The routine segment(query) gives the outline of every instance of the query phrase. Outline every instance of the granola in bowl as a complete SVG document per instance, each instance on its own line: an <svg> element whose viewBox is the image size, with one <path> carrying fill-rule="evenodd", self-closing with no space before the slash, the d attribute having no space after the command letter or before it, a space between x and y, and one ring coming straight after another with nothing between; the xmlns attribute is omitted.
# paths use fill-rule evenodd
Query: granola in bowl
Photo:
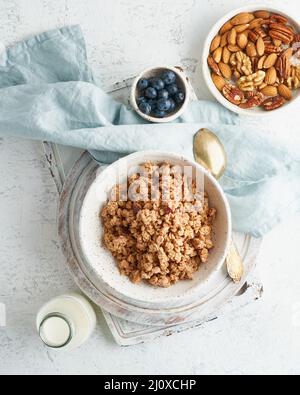
<svg viewBox="0 0 300 395"><path fill-rule="evenodd" d="M198 190L196 183L186 177L178 167L167 163L156 165L149 162L140 167L139 171L127 179L127 184L117 185L112 191L110 200L101 211L100 215L104 230L103 238L105 247L110 251L116 260L121 274L127 276L134 283L145 281L153 286L167 288L183 280L191 280L202 264L208 261L210 251L214 248L213 237L213 227L217 212L216 208L210 207L208 194Z"/></svg>

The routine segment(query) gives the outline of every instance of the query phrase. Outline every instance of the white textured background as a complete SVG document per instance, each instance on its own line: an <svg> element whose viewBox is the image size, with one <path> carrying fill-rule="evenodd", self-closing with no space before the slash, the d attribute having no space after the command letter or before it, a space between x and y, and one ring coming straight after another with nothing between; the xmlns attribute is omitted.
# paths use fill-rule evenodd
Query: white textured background
<svg viewBox="0 0 300 395"><path fill-rule="evenodd" d="M6 303L8 317L7 328L0 328L0 374L118 374L216 374L300 374L300 289L299 285L300 269L299 247L300 243L300 217L292 219L266 237L260 259L260 271L265 287L264 299L198 330L160 340L155 343L122 349L115 345L99 312L99 327L92 339L81 349L67 355L46 350L40 343L34 328L35 315L40 306L54 296L75 288L64 265L64 259L59 249L56 228L57 195L55 187L49 175L40 144L12 139L0 140L0 303ZM198 93L203 97L208 96L196 68L201 55L201 44L211 25L227 11L244 4L248 4L248 0L85 0L0 0L0 41L7 46L33 34L68 24L80 23L86 36L89 57L97 75L105 86L134 75L142 69L155 64L182 64L195 72ZM300 19L299 0L272 0L264 4L278 5ZM287 119L281 119L282 131L289 138L296 138L285 126ZM289 113L295 125L300 125L294 113Z"/></svg>

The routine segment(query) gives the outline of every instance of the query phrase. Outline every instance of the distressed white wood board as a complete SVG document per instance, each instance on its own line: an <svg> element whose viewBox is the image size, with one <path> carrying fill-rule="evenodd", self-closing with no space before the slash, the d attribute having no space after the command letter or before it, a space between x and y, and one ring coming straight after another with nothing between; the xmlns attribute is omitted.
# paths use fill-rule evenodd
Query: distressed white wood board
<svg viewBox="0 0 300 395"><path fill-rule="evenodd" d="M104 314L112 333L118 344L125 346L151 340L161 336L168 335L196 327L222 314L221 312L217 314L216 310L211 314L213 317L205 316L203 312L201 318L196 321L186 323L186 324L167 326L167 329L158 327L154 328L149 328L149 322L146 326L140 325L132 331L133 323L124 318L117 317L103 309ZM80 157L84 153L80 149L62 146L48 143L44 143L44 147L48 164L53 178L57 186L59 192L61 192L67 175L71 170L73 165ZM263 289L262 284L252 274L243 289L248 291L243 294L243 301L241 295L234 301L235 306L241 303L241 305L247 304L260 297ZM107 89L116 99L126 103L128 100L129 91L134 77L115 84ZM248 245L249 237L243 240L243 236L236 234L236 243L243 249L242 245ZM253 239L251 249L256 248L255 256L258 254L261 240L258 240L254 248ZM192 97L193 101L197 99L192 86ZM239 292L236 288L235 292ZM253 262L255 265L255 258Z"/></svg>
<svg viewBox="0 0 300 395"><path fill-rule="evenodd" d="M255 267L257 255L261 241L246 235L234 234L234 241L238 248L244 262L245 270L244 279L238 284L234 284L229 277L226 270L226 262L222 269L223 277L219 278L217 283L212 285L212 290L207 297L184 306L165 308L148 308L135 305L117 297L99 283L97 276L87 269L88 265L80 243L79 222L82 205L88 189L101 169L86 151L75 164L66 180L61 194L59 212L58 226L62 249L65 255L67 264L73 277L77 284L88 297L105 310L119 317L130 321L153 326L167 326L196 320L214 310L238 293Z"/></svg>
<svg viewBox="0 0 300 395"><path fill-rule="evenodd" d="M190 330L195 330L216 320L221 319L225 314L229 314L235 311L243 308L250 303L258 300L262 297L263 291L263 287L260 281L256 276L254 272L248 279L246 283L238 294L233 299L214 311L214 312L195 321L159 328L139 324L128 321L115 316L103 310L103 314L112 333L117 343L121 346L131 346L147 342L155 341L161 337L166 337L181 333Z"/></svg>

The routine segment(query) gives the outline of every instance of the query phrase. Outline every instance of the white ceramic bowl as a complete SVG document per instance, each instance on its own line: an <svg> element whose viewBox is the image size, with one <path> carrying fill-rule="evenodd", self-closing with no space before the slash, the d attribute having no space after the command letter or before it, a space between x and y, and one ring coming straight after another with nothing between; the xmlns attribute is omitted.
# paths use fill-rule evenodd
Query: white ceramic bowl
<svg viewBox="0 0 300 395"><path fill-rule="evenodd" d="M157 123L166 123L171 122L175 120L181 116L185 111L188 105L190 98L190 89L189 85L188 80L182 69L178 67L161 66L154 68L150 68L142 72L135 80L132 86L130 100L132 106L137 113L144 119L150 122ZM145 78L147 79L155 77L159 77L163 72L168 70L174 72L177 76L177 84L185 94L185 100L183 104L174 112L168 116L163 118L156 118L152 116L144 114L139 108L137 103L137 99L139 96L139 92L137 86L140 79Z"/></svg>
<svg viewBox="0 0 300 395"><path fill-rule="evenodd" d="M257 116L270 116L275 113L282 112L288 107L295 105L295 102L299 100L300 90L295 94L293 100L284 104L283 106L276 110L268 112L260 108L248 109L242 109L228 101L216 87L213 82L211 76L211 72L207 62L208 57L210 53L210 48L212 40L216 36L223 25L228 21L238 14L244 12L252 12L260 10L265 10L282 15L289 19L291 25L293 25L300 33L300 24L284 11L278 8L274 8L259 4L255 5L247 6L234 10L227 14L216 23L211 30L205 42L202 62L203 76L210 91L216 99L218 101L224 106L230 110L240 115Z"/></svg>
<svg viewBox="0 0 300 395"><path fill-rule="evenodd" d="M150 152L140 152L122 159L101 172L91 186L84 201L80 216L80 243L88 266L84 269L89 277L95 279L97 288L105 287L109 294L133 305L148 308L166 308L183 306L196 301L200 298L206 297L211 290L209 282L222 269L229 247L232 234L232 229L230 208L225 195L217 181L201 166L184 158L170 153ZM204 188L209 195L211 206L217 209L218 213L214 228L214 236L215 248L211 251L208 263L202 265L192 281L182 281L167 289L153 287L144 282L135 285L126 277L120 275L116 261L110 253L102 244L103 228L99 218L99 212L107 202L109 194L116 183L116 175L119 174L119 182L124 182L129 174L135 172L138 166L148 161L159 163L166 161L174 165L187 166L193 166L194 175L203 176L204 182Z"/></svg>

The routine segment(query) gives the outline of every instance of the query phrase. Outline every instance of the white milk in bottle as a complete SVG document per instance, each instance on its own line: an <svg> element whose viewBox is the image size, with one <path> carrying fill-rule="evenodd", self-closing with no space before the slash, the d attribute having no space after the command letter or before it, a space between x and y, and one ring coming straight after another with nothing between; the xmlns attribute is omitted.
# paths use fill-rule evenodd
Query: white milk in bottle
<svg viewBox="0 0 300 395"><path fill-rule="evenodd" d="M69 350L79 347L90 337L96 326L96 316L93 308L86 298L78 294L66 294L52 300L43 307L40 310L37 317L37 329L40 336L45 345L51 348Z"/></svg>

